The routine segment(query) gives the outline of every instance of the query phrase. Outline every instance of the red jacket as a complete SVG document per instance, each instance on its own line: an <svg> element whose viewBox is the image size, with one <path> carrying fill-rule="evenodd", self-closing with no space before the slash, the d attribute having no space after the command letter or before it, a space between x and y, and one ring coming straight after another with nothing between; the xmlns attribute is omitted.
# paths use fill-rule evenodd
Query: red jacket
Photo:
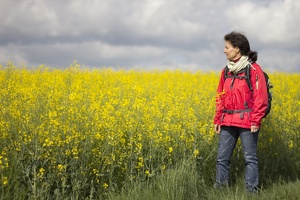
<svg viewBox="0 0 300 200"><path fill-rule="evenodd" d="M250 80L253 90L253 92L250 90L245 79L240 79L236 78L233 83L232 88L231 86L233 78L224 78L224 68L222 71L221 76L217 90L216 105L216 111L214 119L214 124L218 124L222 126L234 126L244 128L249 128L253 125L260 126L267 107L268 101L267 87L265 82L265 78L262 70L260 66L256 63L252 63L250 70ZM234 111L233 113L224 112L225 110ZM229 75L232 72L228 72ZM244 73L240 74L244 76ZM241 112L241 110L245 110Z"/></svg>

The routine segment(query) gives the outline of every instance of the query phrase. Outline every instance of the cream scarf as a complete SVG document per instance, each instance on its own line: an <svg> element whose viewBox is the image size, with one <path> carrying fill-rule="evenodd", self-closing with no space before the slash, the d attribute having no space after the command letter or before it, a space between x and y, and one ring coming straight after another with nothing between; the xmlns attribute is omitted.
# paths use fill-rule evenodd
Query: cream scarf
<svg viewBox="0 0 300 200"><path fill-rule="evenodd" d="M227 65L229 69L229 71L233 73L234 74L235 74L246 67L246 66L251 63L248 60L248 56L242 56L237 62L231 61L229 61Z"/></svg>

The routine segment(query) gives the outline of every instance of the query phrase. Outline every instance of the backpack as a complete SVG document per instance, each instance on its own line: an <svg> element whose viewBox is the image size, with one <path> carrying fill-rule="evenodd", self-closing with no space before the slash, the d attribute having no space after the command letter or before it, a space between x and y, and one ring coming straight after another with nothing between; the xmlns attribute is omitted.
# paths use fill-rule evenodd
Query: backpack
<svg viewBox="0 0 300 200"><path fill-rule="evenodd" d="M251 65L248 65L248 66L236 74L234 75L228 75L229 69L227 66L225 67L224 72L224 79L228 78L232 78L234 79L236 78L241 79L245 79L250 90L253 92L253 88L251 84L250 77L250 71ZM262 117L264 118L270 113L272 102L272 98L271 88L273 88L273 85L272 85L269 77L267 73L263 71L263 73L265 77L267 89L268 97L268 105L264 116ZM231 88L233 86L234 80L233 80L231 84ZM240 75L243 71L244 72L244 76Z"/></svg>

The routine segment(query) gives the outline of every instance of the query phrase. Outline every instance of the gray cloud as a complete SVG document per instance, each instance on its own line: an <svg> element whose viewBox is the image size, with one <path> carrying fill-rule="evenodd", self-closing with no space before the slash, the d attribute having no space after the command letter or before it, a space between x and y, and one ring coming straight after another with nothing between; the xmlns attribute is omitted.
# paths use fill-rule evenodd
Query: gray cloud
<svg viewBox="0 0 300 200"><path fill-rule="evenodd" d="M248 2L234 6L231 10L226 12L226 15L233 26L233 27L244 31L252 42L251 47L259 51L259 60L262 66L270 70L278 71L299 72L300 70L300 60L299 56L300 50L300 32L299 28L300 20L300 2L295 0L288 0L282 1L276 0L258 7L255 2Z"/></svg>
<svg viewBox="0 0 300 200"><path fill-rule="evenodd" d="M66 67L75 61L86 66L97 67L109 66L118 67L152 69L152 68L167 69L181 68L187 70L219 70L227 63L223 54L223 35L233 30L239 30L245 32L249 39L253 49L259 52L259 62L269 70L299 72L299 43L300 39L299 22L300 4L297 0L275 1L260 0L250 1L226 0L208 1L188 0L184 1L176 0L93 0L85 1L81 0L51 1L41 0L37 1L31 0L1 0L0 5L0 62L5 63L9 60L18 63L23 63L30 66L44 64L55 67Z"/></svg>

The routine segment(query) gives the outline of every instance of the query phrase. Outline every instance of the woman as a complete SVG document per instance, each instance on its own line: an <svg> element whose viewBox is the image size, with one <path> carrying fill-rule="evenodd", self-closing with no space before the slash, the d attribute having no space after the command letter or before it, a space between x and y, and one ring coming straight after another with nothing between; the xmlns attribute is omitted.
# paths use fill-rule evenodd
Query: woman
<svg viewBox="0 0 300 200"><path fill-rule="evenodd" d="M250 46L247 38L242 34L238 32L232 32L224 36L225 44L224 52L228 61L227 67L222 70L221 76L217 90L216 109L216 113L214 119L214 125L215 131L219 136L219 142L216 169L216 179L215 188L229 184L230 160L238 138L240 138L242 145L245 162L245 172L246 190L250 192L257 192L259 182L257 150L258 135L262 119L266 111L268 99L267 89L263 72L260 66L256 63L257 57L257 52L250 51ZM251 89L245 78L247 67L249 67L250 81Z"/></svg>

